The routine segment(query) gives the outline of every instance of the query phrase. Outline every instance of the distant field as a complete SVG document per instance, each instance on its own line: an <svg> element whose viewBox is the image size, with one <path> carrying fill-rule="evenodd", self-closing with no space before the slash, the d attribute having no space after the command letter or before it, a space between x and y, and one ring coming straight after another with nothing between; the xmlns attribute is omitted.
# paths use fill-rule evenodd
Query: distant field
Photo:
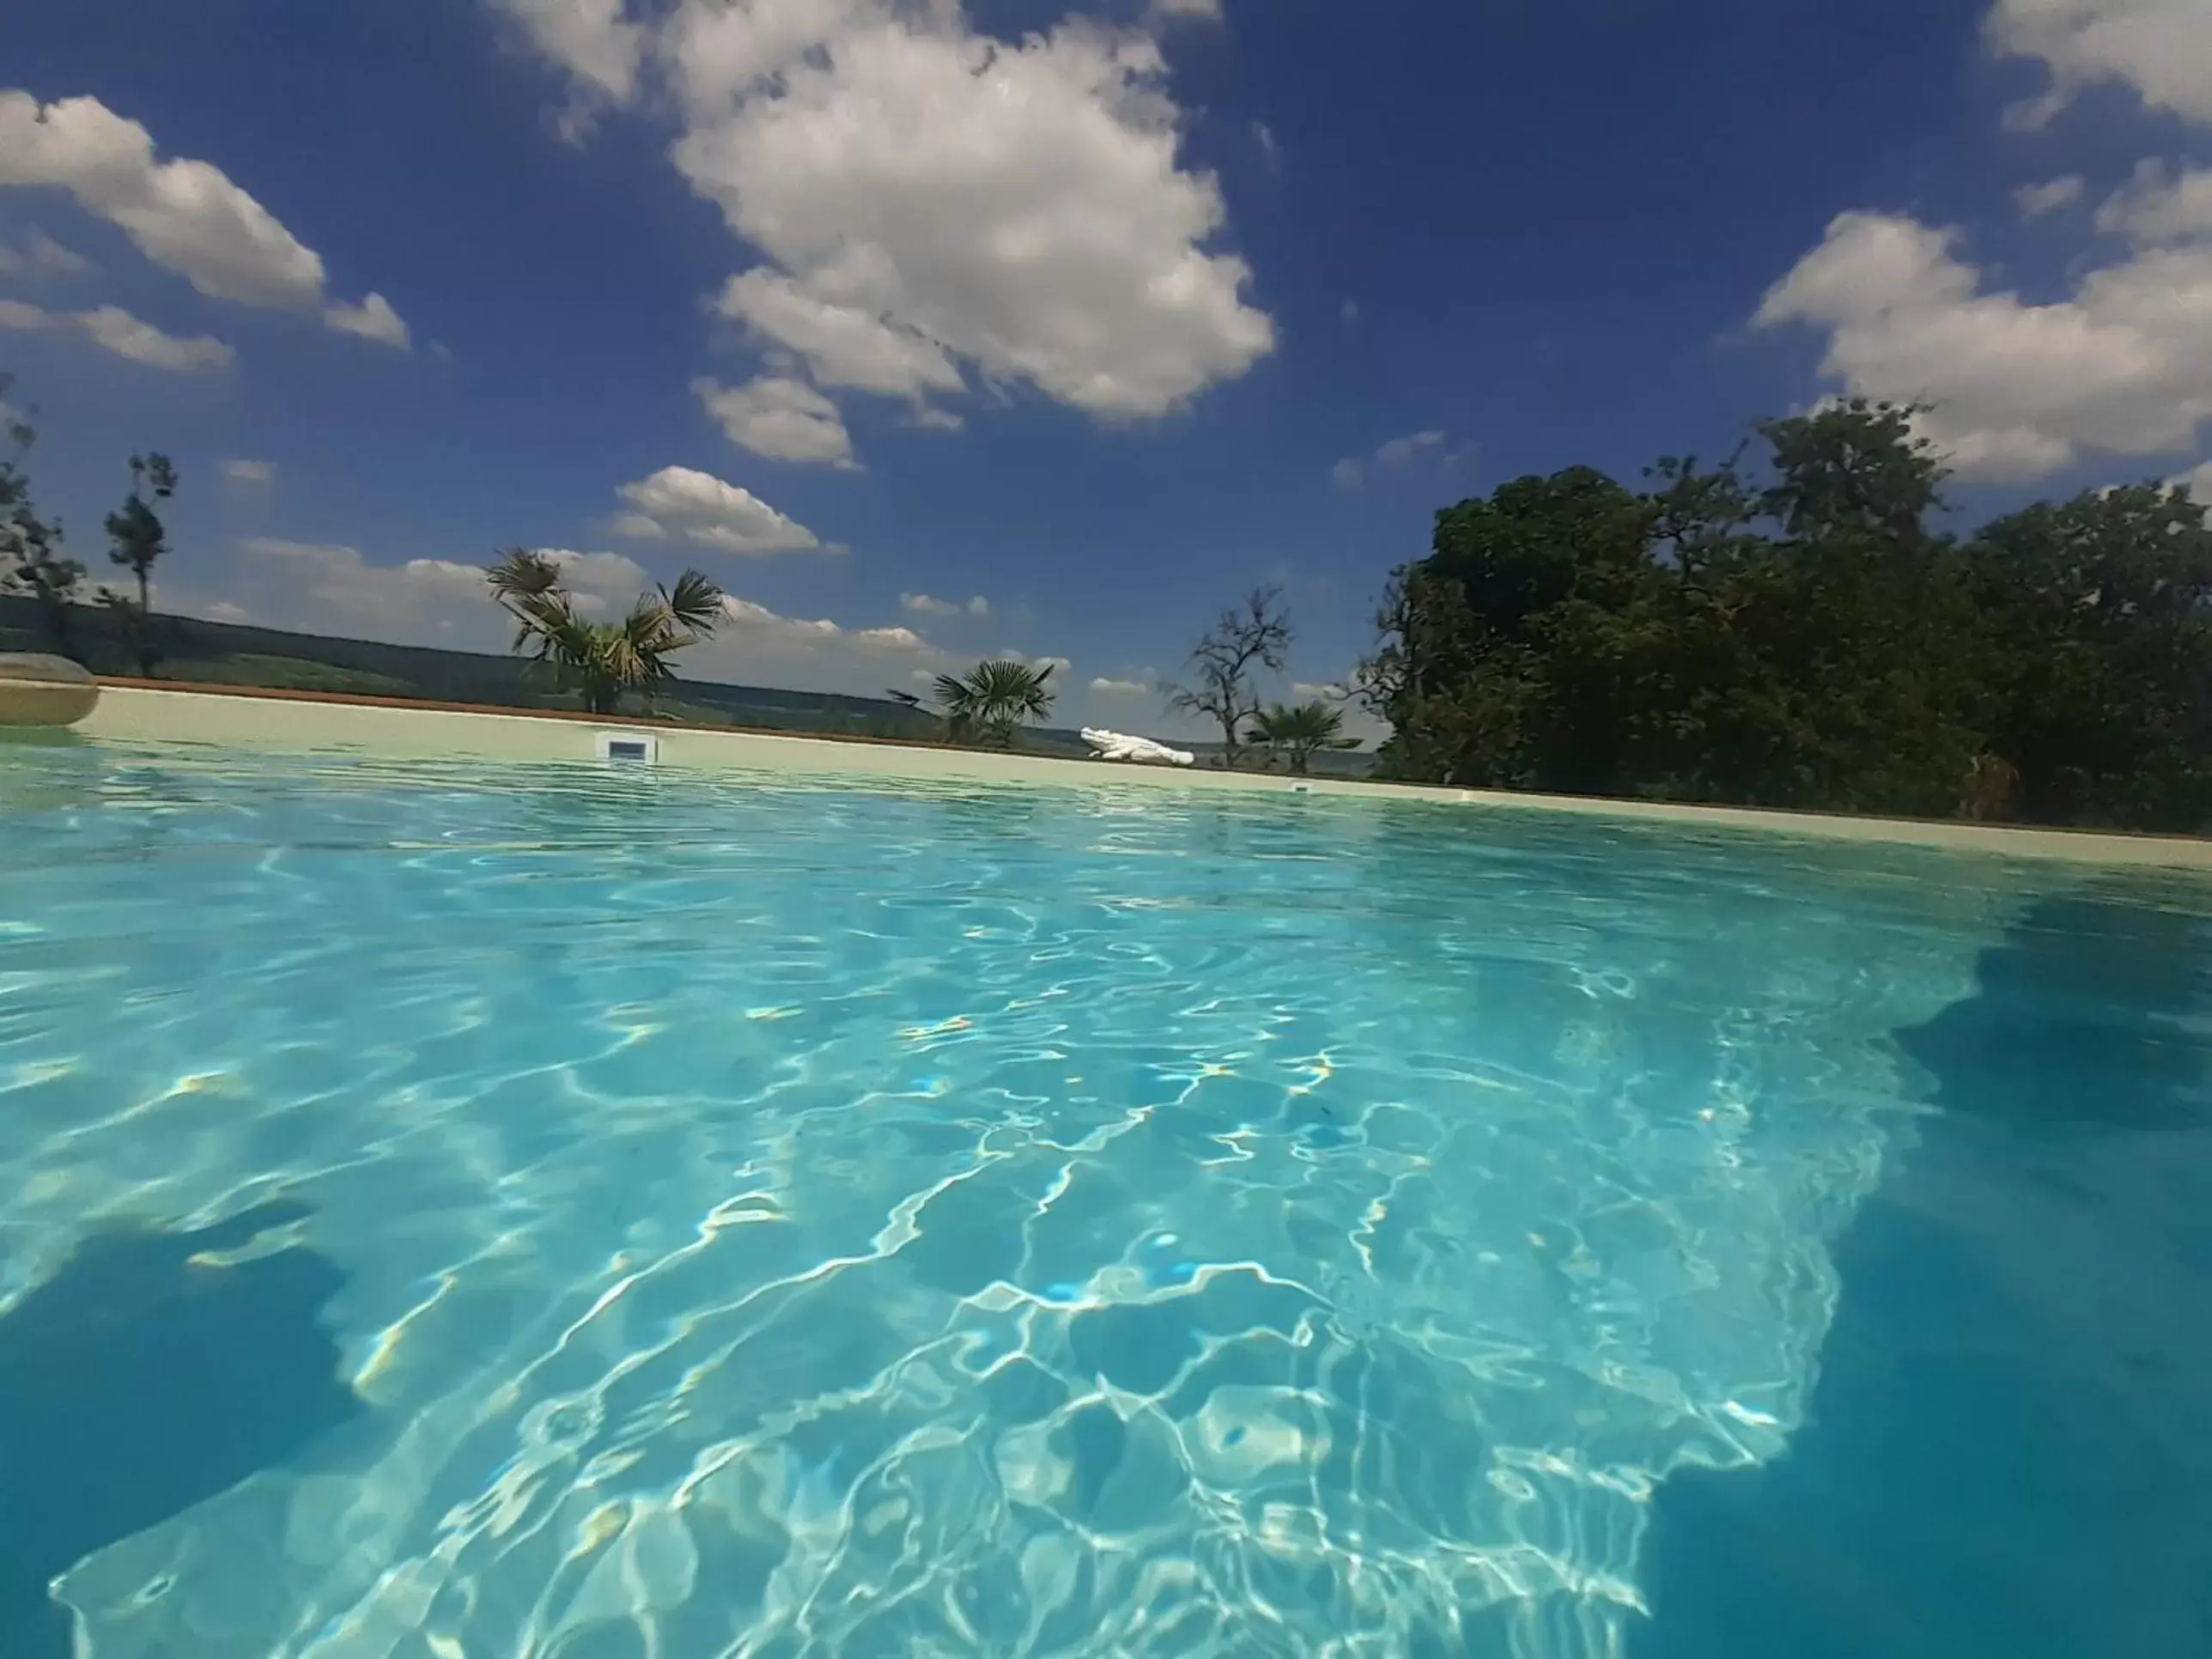
<svg viewBox="0 0 2212 1659"><path fill-rule="evenodd" d="M517 708L574 709L579 702L545 686L515 657L320 636L187 618L161 618L164 657L157 675L182 682L397 697ZM939 730L934 719L887 699L683 680L653 712L688 724L935 742ZM132 675L137 667L105 611L81 608L75 625L82 655L95 672ZM52 648L29 600L0 595L0 651L41 651ZM1086 754L1078 732L1043 727L1024 732L1023 747L1036 753ZM1365 776L1372 763L1370 754L1316 755L1313 770L1331 776ZM1218 744L1193 744L1202 763L1218 753Z"/></svg>
<svg viewBox="0 0 2212 1659"><path fill-rule="evenodd" d="M306 659L249 653L223 658L176 659L161 664L161 676L182 682L403 697L422 696L410 682L371 672L344 668Z"/></svg>

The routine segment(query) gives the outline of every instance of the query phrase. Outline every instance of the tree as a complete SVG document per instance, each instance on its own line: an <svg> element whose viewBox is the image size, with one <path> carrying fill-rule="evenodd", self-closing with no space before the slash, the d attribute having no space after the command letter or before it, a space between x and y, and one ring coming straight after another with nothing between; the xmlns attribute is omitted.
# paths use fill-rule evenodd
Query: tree
<svg viewBox="0 0 2212 1659"><path fill-rule="evenodd" d="M1055 696L1048 684L1054 667L1050 662L1039 668L1012 661L988 660L981 662L965 676L940 675L936 681L935 697L944 713L948 740L1011 749L1022 724L1046 719Z"/></svg>
<svg viewBox="0 0 2212 1659"><path fill-rule="evenodd" d="M1340 709L1317 700L1291 707L1275 703L1253 717L1247 739L1285 758L1288 771L1296 775L1307 774L1312 755L1323 750L1340 750L1358 748L1358 739L1343 736L1344 714Z"/></svg>
<svg viewBox="0 0 2212 1659"><path fill-rule="evenodd" d="M1223 731L1224 766L1235 766L1242 732L1261 708L1249 681L1257 666L1280 672L1294 635L1293 621L1279 608L1280 587L1271 584L1251 591L1242 607L1225 610L1189 655L1192 684L1167 687L1167 704L1171 709L1213 720Z"/></svg>
<svg viewBox="0 0 2212 1659"><path fill-rule="evenodd" d="M1762 477L1740 454L1710 470L1688 459L1662 459L1640 493L1585 467L1520 480L1439 513L1430 556L1398 573L1385 597L1379 647L1360 670L1360 696L1393 726L1379 759L1385 775L1466 785L1929 815L2000 803L2002 769L1980 763L1982 629L1954 544L1926 528L1944 477L1940 461L1914 434L1917 410L1855 402L1758 428L1766 452Z"/></svg>
<svg viewBox="0 0 2212 1659"><path fill-rule="evenodd" d="M168 550L165 526L151 504L173 498L179 483L178 473L167 456L154 453L131 457L131 489L121 508L107 516L104 525L112 544L111 561L131 570L137 579L137 596L135 602L122 594L103 590L101 600L117 617L143 675L151 677L161 656L153 630L150 607L150 575L155 563Z"/></svg>
<svg viewBox="0 0 2212 1659"><path fill-rule="evenodd" d="M13 378L0 374L0 437L4 437L13 453L0 460L0 589L23 593L34 600L55 650L76 660L80 655L75 635L76 599L85 573L82 565L60 555L61 528L38 517L21 459L36 439L29 420L8 409L3 402Z"/></svg>
<svg viewBox="0 0 2212 1659"><path fill-rule="evenodd" d="M2182 489L2145 485L2086 493L2063 505L2039 504L1987 525L1964 550L1965 579L1984 625L1981 672L1987 747L2014 772L2009 806L2030 820L2197 830L2212 820L2212 539L2206 509Z"/></svg>
<svg viewBox="0 0 2212 1659"><path fill-rule="evenodd" d="M584 619L560 579L559 564L543 554L518 547L507 550L486 574L492 593L517 624L512 650L529 652L562 689L577 692L589 713L612 714L626 693L647 696L675 678L669 661L675 653L711 636L724 614L725 595L718 586L696 569L684 572L672 588L663 586L641 594L629 613L618 622L596 624Z"/></svg>

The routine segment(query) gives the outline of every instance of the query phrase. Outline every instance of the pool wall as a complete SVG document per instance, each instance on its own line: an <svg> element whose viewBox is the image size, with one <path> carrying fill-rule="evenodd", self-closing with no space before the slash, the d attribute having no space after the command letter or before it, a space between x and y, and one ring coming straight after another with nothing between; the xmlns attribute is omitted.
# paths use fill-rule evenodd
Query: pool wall
<svg viewBox="0 0 2212 1659"><path fill-rule="evenodd" d="M395 758L605 763L606 738L644 742L653 763L692 769L775 771L817 775L1080 787L1109 781L1170 791L1319 795L1424 801L1483 810L1557 812L1869 842L1921 845L2100 865L2212 868L2212 840L1797 813L1386 784L1339 779L1140 766L860 738L806 736L538 713L410 704L391 700L229 688L163 688L107 681L95 711L73 730L87 740L112 743L185 743L303 753L356 753Z"/></svg>

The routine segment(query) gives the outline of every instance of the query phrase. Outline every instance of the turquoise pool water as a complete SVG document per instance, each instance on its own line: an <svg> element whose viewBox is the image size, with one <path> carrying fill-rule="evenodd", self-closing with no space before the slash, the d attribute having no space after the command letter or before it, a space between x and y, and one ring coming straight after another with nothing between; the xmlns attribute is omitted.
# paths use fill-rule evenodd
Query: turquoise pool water
<svg viewBox="0 0 2212 1659"><path fill-rule="evenodd" d="M14 1482L0 1481L0 1571L55 1583L98 1659L1048 1656L1766 1655L1791 1618L1837 1651L2029 1652L2068 1615L2045 1608L2009 1646L1995 1598L2052 1599L2051 1553L2111 1536L2104 1511L2166 1502L2130 1559L2172 1565L2130 1629L2212 1632L2198 1433L2172 1420L2212 1404L2212 1367L2173 1301L2212 1291L2203 888L1937 854L1281 796L1216 801L1139 788L1007 792L601 770L293 762L85 747L0 751L0 1381L70 1423L40 1436L18 1411ZM269 1229L132 1268L188 1392L204 1477L173 1514L136 1510L161 1360L57 1384L56 1345L8 1339L17 1314L59 1306L102 1240L267 1214ZM2044 1471L1959 1537L1927 1517L1975 1499L1945 1455ZM280 1439L280 1376L321 1366L351 1394ZM255 1259L319 1264L280 1279L291 1326L209 1287L249 1285ZM67 1506L83 1560L41 1559L47 1506Z"/></svg>

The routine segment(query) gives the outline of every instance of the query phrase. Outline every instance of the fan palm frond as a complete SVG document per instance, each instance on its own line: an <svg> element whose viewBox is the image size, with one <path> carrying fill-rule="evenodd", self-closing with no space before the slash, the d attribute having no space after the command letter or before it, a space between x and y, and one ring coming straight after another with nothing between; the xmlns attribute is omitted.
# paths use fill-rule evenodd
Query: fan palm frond
<svg viewBox="0 0 2212 1659"><path fill-rule="evenodd" d="M725 592L715 582L697 570L687 569L679 576L672 589L663 587L660 591L667 612L676 623L691 634L702 637L710 636L725 617Z"/></svg>
<svg viewBox="0 0 2212 1659"><path fill-rule="evenodd" d="M557 684L578 693L591 713L611 714L627 692L649 692L673 678L672 654L710 635L723 612L723 590L698 571L685 571L672 589L662 586L641 594L628 614L617 623L596 623L586 621L562 581L559 562L543 553L511 548L485 573L494 597L516 622L514 647L551 671Z"/></svg>
<svg viewBox="0 0 2212 1659"><path fill-rule="evenodd" d="M1048 663L1040 668L1007 660L981 661L964 677L939 675L935 697L945 711L949 733L956 741L974 738L1000 746L1010 746L1022 724L1042 720L1049 712L1054 695L1048 684L1054 666Z"/></svg>
<svg viewBox="0 0 2212 1659"><path fill-rule="evenodd" d="M1275 704L1252 715L1246 739L1284 757L1291 773L1307 772L1311 757L1316 752L1357 748L1358 740L1343 736L1344 712L1317 700L1294 706Z"/></svg>

